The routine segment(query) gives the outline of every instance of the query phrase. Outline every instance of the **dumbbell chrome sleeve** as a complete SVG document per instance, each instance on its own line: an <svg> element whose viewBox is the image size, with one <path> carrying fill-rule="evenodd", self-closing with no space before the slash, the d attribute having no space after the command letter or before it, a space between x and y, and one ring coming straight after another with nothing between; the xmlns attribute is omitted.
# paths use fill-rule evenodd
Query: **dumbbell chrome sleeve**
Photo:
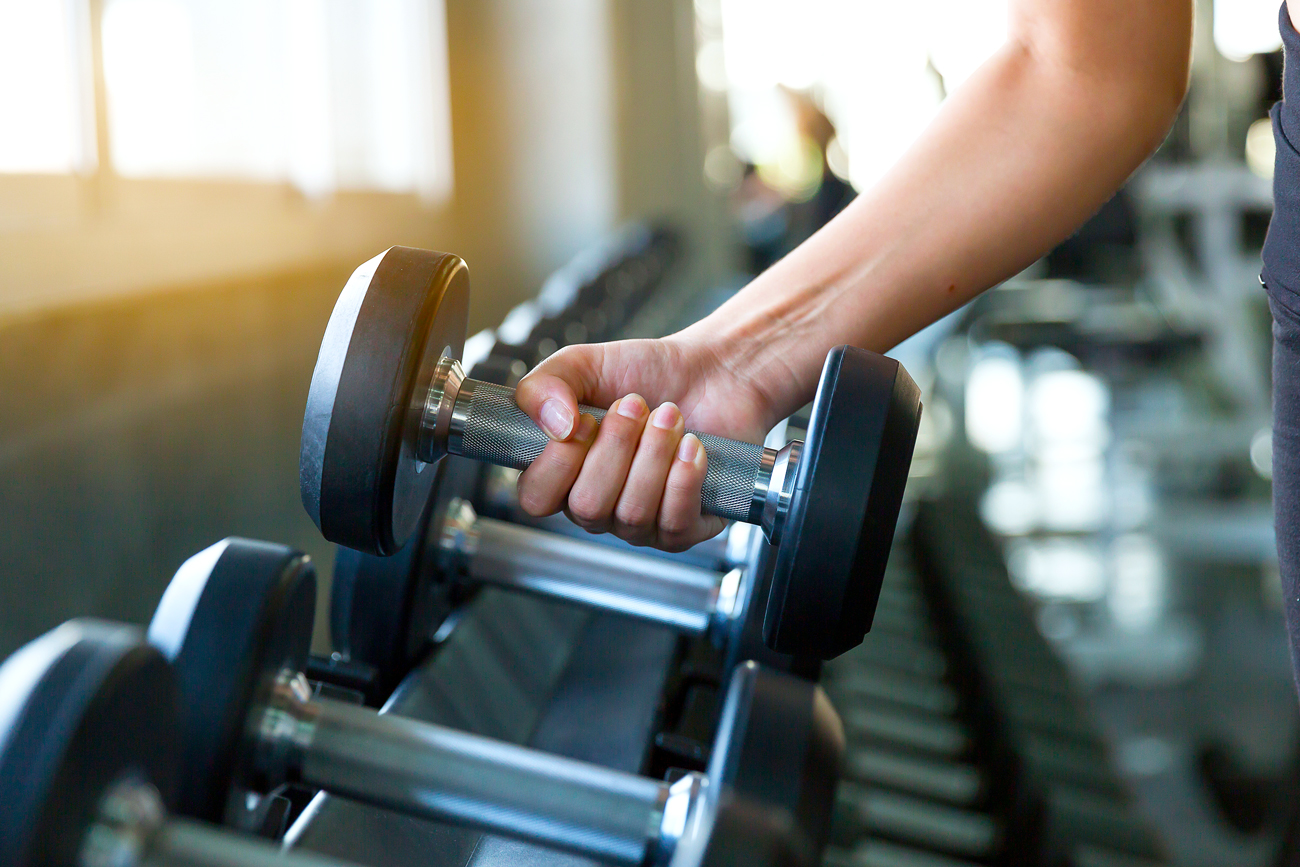
<svg viewBox="0 0 1300 867"><path fill-rule="evenodd" d="M660 624L685 633L706 636L721 644L730 636L732 621L741 603L742 570L736 569L723 573L639 554L507 522L477 516L469 502L453 498L435 531L438 550L448 571L464 574L475 582L516 589Z"/></svg>
<svg viewBox="0 0 1300 867"><path fill-rule="evenodd" d="M466 378L458 361L444 356L436 365L423 410L416 449L418 459L430 464L449 454L522 470L540 455L550 438L517 406L512 388ZM802 443L794 441L779 450L696 432L709 458L702 494L703 513L761 526L771 543L778 544L792 492ZM582 405L579 410L601 422L607 411Z"/></svg>
<svg viewBox="0 0 1300 867"><path fill-rule="evenodd" d="M387 715L346 703L310 697L310 688L301 675L285 675L278 679L257 725L254 763L268 780L296 782L420 817L457 823L570 851L611 864L632 865L667 864L688 824L700 822L708 784L704 774L692 773L671 784L420 721Z"/></svg>

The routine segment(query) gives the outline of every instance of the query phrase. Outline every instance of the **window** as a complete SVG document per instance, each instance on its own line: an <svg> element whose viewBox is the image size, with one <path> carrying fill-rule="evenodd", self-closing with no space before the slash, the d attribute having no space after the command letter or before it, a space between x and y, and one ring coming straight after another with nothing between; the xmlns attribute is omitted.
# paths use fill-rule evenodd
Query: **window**
<svg viewBox="0 0 1300 867"><path fill-rule="evenodd" d="M106 105L107 163L123 178L212 178L291 183L314 198L344 188L419 194L425 201L446 198L451 184L450 121L446 74L445 18L440 0L95 0L0 0L0 113L8 132L0 140L0 172L72 172L94 166L93 70L88 68L90 3L101 3L102 69Z"/></svg>
<svg viewBox="0 0 1300 867"><path fill-rule="evenodd" d="M94 167L94 126L89 97L88 43L85 17L77 13L79 4L71 0L0 0L0 173L64 173L89 170Z"/></svg>

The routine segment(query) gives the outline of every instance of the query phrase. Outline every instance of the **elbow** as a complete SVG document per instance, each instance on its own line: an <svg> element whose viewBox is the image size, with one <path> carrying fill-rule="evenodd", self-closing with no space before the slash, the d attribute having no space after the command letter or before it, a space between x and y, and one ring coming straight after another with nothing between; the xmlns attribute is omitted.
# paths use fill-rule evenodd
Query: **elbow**
<svg viewBox="0 0 1300 867"><path fill-rule="evenodd" d="M1106 76L1111 82L1116 104L1125 115L1122 119L1134 132L1148 139L1148 152L1155 149L1164 139L1175 120L1188 93L1192 42L1190 20L1183 26L1173 22L1163 30L1149 35L1142 48L1131 53L1125 62L1114 63L1118 58L1110 57L1112 72Z"/></svg>
<svg viewBox="0 0 1300 867"><path fill-rule="evenodd" d="M1188 65L1185 59L1181 63L1173 62L1145 70L1131 78L1116 96L1115 102L1124 115L1119 119L1144 146L1144 157L1157 148L1164 140L1177 117L1188 92Z"/></svg>
<svg viewBox="0 0 1300 867"><path fill-rule="evenodd" d="M1117 28L1112 20L1105 26L1090 15L1085 25L1075 21L1071 27L1027 28L1021 36L1030 56L1061 83L1064 90L1100 122L1126 140L1148 143L1147 154L1161 143L1176 118L1188 91L1192 44L1192 4L1186 0L1153 0L1132 4L1129 15Z"/></svg>
<svg viewBox="0 0 1300 867"><path fill-rule="evenodd" d="M1142 95L1143 111L1149 114L1153 126L1159 129L1163 137L1176 118L1188 93L1190 73L1190 36L1183 52L1156 65L1140 81Z"/></svg>
<svg viewBox="0 0 1300 867"><path fill-rule="evenodd" d="M1178 115L1188 91L1190 40L1186 52L1167 52L1164 57L1149 55L1124 67L1114 63L1103 69L1094 69L1076 77L1071 88L1082 104L1089 105L1093 123L1120 153L1132 153L1136 164L1144 160L1162 144Z"/></svg>

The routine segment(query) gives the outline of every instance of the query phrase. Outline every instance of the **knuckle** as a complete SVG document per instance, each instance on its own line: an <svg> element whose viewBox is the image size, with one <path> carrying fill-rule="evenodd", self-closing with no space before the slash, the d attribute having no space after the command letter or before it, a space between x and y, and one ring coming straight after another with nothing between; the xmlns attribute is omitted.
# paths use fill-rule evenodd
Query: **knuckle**
<svg viewBox="0 0 1300 867"><path fill-rule="evenodd" d="M599 498L585 491L575 491L570 493L568 507L573 516L581 525L596 525L606 518L604 505Z"/></svg>
<svg viewBox="0 0 1300 867"><path fill-rule="evenodd" d="M694 529L696 522L696 516L680 510L664 510L660 516L658 525L662 534L670 538L678 537L687 533Z"/></svg>
<svg viewBox="0 0 1300 867"><path fill-rule="evenodd" d="M615 519L621 524L630 528L642 528L653 524L655 515L644 503L624 501L619 503L615 511Z"/></svg>
<svg viewBox="0 0 1300 867"><path fill-rule="evenodd" d="M551 370L564 367L566 362L572 361L584 354L584 344L570 344L553 353L536 368L540 370Z"/></svg>
<svg viewBox="0 0 1300 867"><path fill-rule="evenodd" d="M599 435L606 445L624 449L635 447L640 437L640 431L633 421L620 416L612 419L607 416L605 421L601 423Z"/></svg>

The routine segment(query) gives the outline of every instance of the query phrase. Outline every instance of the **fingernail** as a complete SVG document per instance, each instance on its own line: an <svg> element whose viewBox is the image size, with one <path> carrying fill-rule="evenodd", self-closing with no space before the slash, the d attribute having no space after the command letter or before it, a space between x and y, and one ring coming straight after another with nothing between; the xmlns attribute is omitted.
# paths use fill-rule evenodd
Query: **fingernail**
<svg viewBox="0 0 1300 867"><path fill-rule="evenodd" d="M553 440L562 441L568 438L572 430L573 424L573 418L568 409L561 401L553 399L544 402L540 411L540 420L543 429Z"/></svg>
<svg viewBox="0 0 1300 867"><path fill-rule="evenodd" d="M677 456L679 460L688 463L693 463L697 457L700 445L698 438L694 434L688 433L683 436L679 446Z"/></svg>
<svg viewBox="0 0 1300 867"><path fill-rule="evenodd" d="M584 443L590 443L594 438L598 429L598 424L593 416L584 413L580 415L575 438Z"/></svg>
<svg viewBox="0 0 1300 867"><path fill-rule="evenodd" d="M648 409L645 402L639 395L634 394L630 394L619 400L617 411L620 415L632 419L639 419L645 414Z"/></svg>
<svg viewBox="0 0 1300 867"><path fill-rule="evenodd" d="M667 430L674 429L680 416L680 412L674 403L669 402L663 404L656 409L651 419L652 424L657 428Z"/></svg>

